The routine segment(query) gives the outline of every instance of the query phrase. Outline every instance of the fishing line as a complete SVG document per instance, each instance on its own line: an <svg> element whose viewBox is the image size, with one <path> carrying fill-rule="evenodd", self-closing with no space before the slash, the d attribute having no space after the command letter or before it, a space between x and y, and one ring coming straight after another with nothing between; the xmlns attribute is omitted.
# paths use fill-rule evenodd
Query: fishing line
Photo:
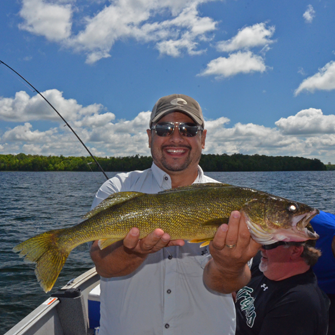
<svg viewBox="0 0 335 335"><path fill-rule="evenodd" d="M105 172L99 163L95 158L87 147L73 129L64 118L56 109L40 92L29 82L21 75L16 71L4 62L0 60L0 64L3 64L12 71L25 81L28 85L44 99L50 106L59 116L65 123L77 138L87 151L93 159L96 164L99 168L106 178L107 180L109 179Z"/></svg>

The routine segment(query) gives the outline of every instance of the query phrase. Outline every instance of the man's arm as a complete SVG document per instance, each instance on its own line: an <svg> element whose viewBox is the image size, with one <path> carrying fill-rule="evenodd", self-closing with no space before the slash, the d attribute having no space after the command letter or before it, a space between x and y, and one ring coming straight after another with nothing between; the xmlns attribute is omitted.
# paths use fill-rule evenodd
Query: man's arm
<svg viewBox="0 0 335 335"><path fill-rule="evenodd" d="M153 253L167 246L178 245L182 246L185 242L182 240L171 240L169 235L160 229L155 229L152 233L141 239L139 239L140 231L136 228L132 228L124 239L124 240L115 243L101 250L100 249L96 240L91 247L90 253L92 259L95 264L98 274L107 278L125 276L136 270L144 261L149 253Z"/></svg>
<svg viewBox="0 0 335 335"><path fill-rule="evenodd" d="M213 240L210 245L210 251L212 258L205 267L204 272L204 284L210 289L222 293L231 293L246 285L250 281L251 273L247 263L250 259L256 255L261 245L254 241L251 237L247 226L245 217L235 210L231 215L229 220L229 224L224 224L219 227ZM234 246L231 248L226 246Z"/></svg>

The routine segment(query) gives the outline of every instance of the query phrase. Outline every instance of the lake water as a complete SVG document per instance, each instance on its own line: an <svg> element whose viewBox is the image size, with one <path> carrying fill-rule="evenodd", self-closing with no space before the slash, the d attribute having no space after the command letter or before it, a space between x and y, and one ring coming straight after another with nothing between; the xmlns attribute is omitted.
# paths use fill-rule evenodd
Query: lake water
<svg viewBox="0 0 335 335"><path fill-rule="evenodd" d="M0 334L3 334L40 304L47 299L50 293L45 294L37 282L34 272L34 265L25 263L11 250L15 245L26 239L44 231L72 226L80 221L81 216L89 210L95 193L105 179L102 173L84 172L0 172L0 316ZM239 186L246 186L305 203L309 205L335 214L335 171L314 171L312 172L214 172L206 174L219 181ZM94 266L89 256L89 246L85 244L78 247L70 255L51 293L64 286L68 281ZM109 178L116 173L108 173Z"/></svg>

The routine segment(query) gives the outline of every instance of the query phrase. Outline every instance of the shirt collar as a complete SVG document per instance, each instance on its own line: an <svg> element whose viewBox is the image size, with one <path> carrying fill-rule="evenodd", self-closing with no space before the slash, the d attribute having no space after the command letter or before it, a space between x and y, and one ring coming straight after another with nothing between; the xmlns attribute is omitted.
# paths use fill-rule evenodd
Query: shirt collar
<svg viewBox="0 0 335 335"><path fill-rule="evenodd" d="M198 164L198 175L194 182L193 181L193 185L195 183L202 183L203 181L204 173L201 167Z"/></svg>
<svg viewBox="0 0 335 335"><path fill-rule="evenodd" d="M153 162L151 167L153 175L157 182L159 186L163 189L168 189L172 188L171 178L170 177L167 173L156 166L154 162ZM202 169L198 164L198 175L194 182L192 183L201 183L203 179L204 174Z"/></svg>

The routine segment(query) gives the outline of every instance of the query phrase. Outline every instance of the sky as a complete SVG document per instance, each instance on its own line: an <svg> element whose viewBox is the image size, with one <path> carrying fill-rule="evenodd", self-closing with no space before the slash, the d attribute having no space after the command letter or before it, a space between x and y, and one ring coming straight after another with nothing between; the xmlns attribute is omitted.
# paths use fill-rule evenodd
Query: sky
<svg viewBox="0 0 335 335"><path fill-rule="evenodd" d="M88 0L3 0L0 5L0 59L14 69L34 86L57 109L95 156L101 157L142 155L150 155L146 131L152 107L160 97L174 93L190 95L199 102L203 111L207 136L204 154L255 154L273 156L294 156L319 159L324 163L335 163L335 0L281 0ZM28 85L4 65L0 63L0 154L18 154L80 156L88 154L74 135L52 108Z"/></svg>

